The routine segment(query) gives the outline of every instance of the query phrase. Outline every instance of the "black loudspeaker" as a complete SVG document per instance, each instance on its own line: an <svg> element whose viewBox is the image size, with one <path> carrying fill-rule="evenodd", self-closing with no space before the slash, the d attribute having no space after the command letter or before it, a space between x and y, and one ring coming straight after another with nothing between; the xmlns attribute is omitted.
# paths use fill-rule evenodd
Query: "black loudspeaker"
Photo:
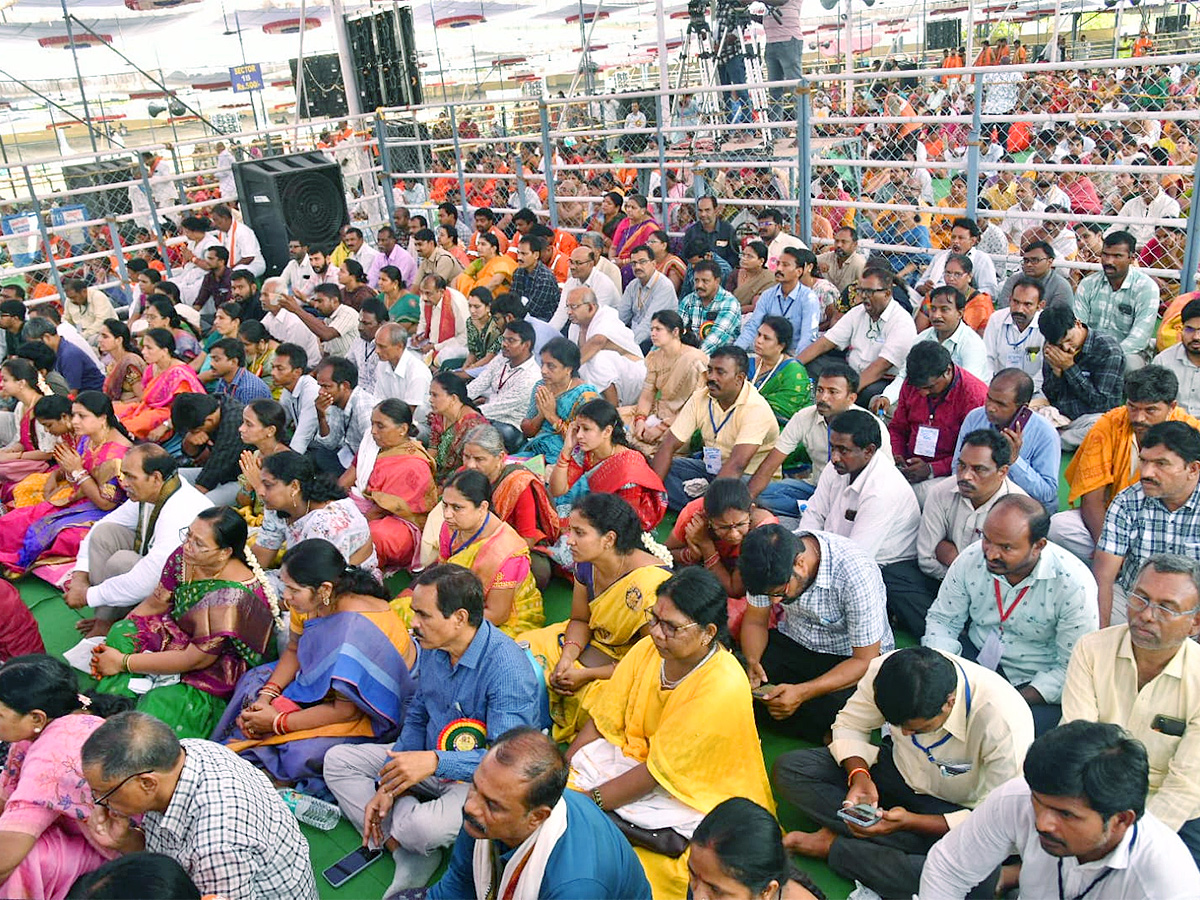
<svg viewBox="0 0 1200 900"><path fill-rule="evenodd" d="M381 107L417 105L423 102L412 12L408 6L397 6L390 10L346 19L347 33L361 107L366 111Z"/></svg>
<svg viewBox="0 0 1200 900"><path fill-rule="evenodd" d="M117 184L140 179L140 171L132 159L106 160L63 167L62 175L68 190L100 187L106 184ZM92 192L73 198L69 201L87 206L89 219L93 219L131 214L132 210L127 187L122 186L106 190Z"/></svg>
<svg viewBox="0 0 1200 900"><path fill-rule="evenodd" d="M304 90L301 108L301 118L336 119L348 116L348 103L338 55L334 53L304 58ZM297 85L298 73L298 60L293 58L290 62L293 84Z"/></svg>
<svg viewBox="0 0 1200 900"><path fill-rule="evenodd" d="M961 20L957 19L931 21L927 24L926 35L926 49L931 50L937 50L948 49L955 52L962 45L961 32Z"/></svg>
<svg viewBox="0 0 1200 900"><path fill-rule="evenodd" d="M1185 31L1189 28L1190 22L1190 17L1186 15L1173 15L1171 16L1164 16L1156 18L1155 29L1155 34L1162 35L1168 35L1177 34Z"/></svg>
<svg viewBox="0 0 1200 900"><path fill-rule="evenodd" d="M339 242L339 229L348 219L341 168L319 151L249 160L235 164L233 171L242 214L247 225L253 229L260 243L269 274L278 274L288 262L288 238L295 237L313 247L322 247L329 251Z"/></svg>

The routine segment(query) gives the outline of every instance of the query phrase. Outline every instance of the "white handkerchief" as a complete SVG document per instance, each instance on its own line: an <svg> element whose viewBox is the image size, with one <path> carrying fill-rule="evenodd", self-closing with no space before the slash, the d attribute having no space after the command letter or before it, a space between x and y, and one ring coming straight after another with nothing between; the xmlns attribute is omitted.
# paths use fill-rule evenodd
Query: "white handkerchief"
<svg viewBox="0 0 1200 900"><path fill-rule="evenodd" d="M63 654L64 659L73 667L87 674L91 675L92 648L104 643L104 637L91 637L83 639L76 645Z"/></svg>

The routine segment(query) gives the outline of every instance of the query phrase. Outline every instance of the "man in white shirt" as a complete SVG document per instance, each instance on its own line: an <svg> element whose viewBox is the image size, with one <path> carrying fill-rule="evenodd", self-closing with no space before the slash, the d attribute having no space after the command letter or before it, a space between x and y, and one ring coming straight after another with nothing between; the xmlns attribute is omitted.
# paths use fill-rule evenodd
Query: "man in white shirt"
<svg viewBox="0 0 1200 900"><path fill-rule="evenodd" d="M398 399L407 404L413 414L413 421L419 425L423 424L428 414L429 391L432 380L432 372L424 362L420 354L408 348L409 335L402 326L396 323L387 323L380 326L374 337L378 359L376 367L375 395L378 400L393 398Z"/></svg>
<svg viewBox="0 0 1200 900"><path fill-rule="evenodd" d="M480 374L467 385L467 393L471 399L488 398L479 408L480 412L494 424L518 429L527 412L534 387L541 378L540 363L533 355L535 335L532 327L527 322L518 320L506 324L501 340L501 352L488 363Z"/></svg>
<svg viewBox="0 0 1200 900"><path fill-rule="evenodd" d="M404 285L411 285L416 278L417 264L412 255L398 243L395 230L390 226L383 226L377 233L377 245L378 249L369 266L365 266L367 281L372 287L377 287L380 270L386 266L393 266L399 269L404 280Z"/></svg>
<svg viewBox="0 0 1200 900"><path fill-rule="evenodd" d="M635 277L624 291L617 309L621 322L632 330L635 339L644 352L649 352L651 320L654 314L662 310L676 310L678 300L674 287L669 278L656 270L652 251L647 247L642 247L631 253L631 264Z"/></svg>
<svg viewBox="0 0 1200 900"><path fill-rule="evenodd" d="M892 563L915 559L920 513L912 488L895 466L888 446L879 446L879 426L870 412L860 409L851 409L836 416L829 424L829 464L822 472L815 491L800 519L801 529L827 531L847 537L856 543L884 569Z"/></svg>
<svg viewBox="0 0 1200 900"><path fill-rule="evenodd" d="M289 303L289 296L282 291L283 284L280 278L272 278L265 282L260 296L261 302L266 313L261 321L272 337L281 343L298 344L303 350L308 360L316 361L322 356L320 344L315 335L295 313L284 306ZM298 304L293 302L288 305L298 308Z"/></svg>
<svg viewBox="0 0 1200 900"><path fill-rule="evenodd" d="M857 292L865 299L839 319L837 323L802 352L797 359L808 368L810 376L818 376L827 361L817 359L835 350L845 351L845 360L860 375L859 402L866 403L885 389L890 378L894 377L897 365L903 365L917 335L912 316L892 298L895 275L885 269L868 267L859 280ZM830 357L836 360L841 354Z"/></svg>
<svg viewBox="0 0 1200 900"><path fill-rule="evenodd" d="M307 373L308 359L303 348L295 343L282 343L276 349L273 357L271 371L273 383L281 389L280 404L284 409L293 434L288 448L302 454L307 451L317 432L316 400L320 390L315 379Z"/></svg>
<svg viewBox="0 0 1200 900"><path fill-rule="evenodd" d="M1180 216L1180 208L1178 202L1162 190L1160 176L1156 174L1143 174L1138 177L1139 193L1124 204L1118 214L1123 217L1128 217L1135 221L1113 224L1107 232L1126 231L1133 235L1139 247L1144 246L1154 235L1156 225L1151 222L1139 223L1139 220L1151 220L1163 218L1176 218ZM1184 221L1178 222L1182 226Z"/></svg>
<svg viewBox="0 0 1200 900"><path fill-rule="evenodd" d="M787 232L783 227L784 221L782 213L778 209L768 207L759 213L757 226L760 239L768 246L767 268L775 270L780 255L785 248L790 247L801 249L807 249L806 245L797 237Z"/></svg>
<svg viewBox="0 0 1200 900"><path fill-rule="evenodd" d="M233 166L236 161L233 152L222 142L217 142L215 148L217 152L216 167L216 173L221 199L227 202L233 202L233 198L237 195L235 179L233 173Z"/></svg>
<svg viewBox="0 0 1200 900"><path fill-rule="evenodd" d="M1045 211L1045 204L1037 198L1035 182L1031 178L1023 177L1016 180L1015 195L1018 201L1005 211L1001 227L1011 245L1019 247L1022 243L1022 238L1025 232L1042 224L1043 219L1035 214Z"/></svg>
<svg viewBox="0 0 1200 900"><path fill-rule="evenodd" d="M564 294L571 323L567 336L580 347L581 359L580 376L595 386L615 406L635 404L647 379L644 357L631 329L622 323L615 307L599 307L595 293L586 287L578 287Z"/></svg>
<svg viewBox="0 0 1200 900"><path fill-rule="evenodd" d="M1068 660L1077 638L1098 628L1099 618L1096 580L1085 564L1068 551L1046 540L1050 518L1042 504L1027 496L1011 495L999 499L983 522L981 542L962 549L950 565L937 597L928 612L922 644L977 660L982 665L1002 672L1030 704L1038 734L1052 728L1061 718L1059 703Z"/></svg>
<svg viewBox="0 0 1200 900"><path fill-rule="evenodd" d="M282 308L296 316L320 343L320 355L325 357L334 356L347 356L360 322L359 312L354 307L341 303L341 289L331 284L322 284L317 286L312 299L312 306L320 313L319 317L307 312L294 297L280 294L279 299Z"/></svg>
<svg viewBox="0 0 1200 900"><path fill-rule="evenodd" d="M938 839L962 824L991 790L1018 776L1034 731L1032 717L1021 697L1000 675L968 661L923 647L910 647L874 659L834 722L829 747L793 751L781 756L772 770L778 792L822 827L816 833L792 832L784 838L787 849L825 860L838 875L861 882L884 897L911 897L918 891L925 855ZM882 821L870 827L851 826L838 817L838 810L862 803L879 811ZM882 748L872 744L872 731L886 726L891 731ZM986 883L994 886L998 866Z"/></svg>
<svg viewBox="0 0 1200 900"><path fill-rule="evenodd" d="M376 339L379 328L388 321L388 311L383 302L376 297L364 301L362 307L358 312L358 326L356 336L352 339L348 357L355 365L359 374L359 386L368 394L377 395L376 382L378 355Z"/></svg>
<svg viewBox="0 0 1200 900"><path fill-rule="evenodd" d="M1016 778L992 791L962 824L951 830L929 853L922 874L919 895L923 900L962 900L1016 850L1021 857L1019 896L1034 898L1103 898L1107 900L1144 900L1200 897L1200 874L1180 837L1145 808L1150 774L1146 749L1116 724L1073 721L1040 736L1028 749L1023 766L1024 778Z"/></svg>
<svg viewBox="0 0 1200 900"><path fill-rule="evenodd" d="M829 461L830 422L840 414L852 408L857 398L858 374L846 364L839 362L825 367L816 381L813 405L802 408L792 416L781 432L770 453L755 472L748 485L749 492L759 505L779 516L798 517L815 490L820 477ZM804 448L811 463L811 469L803 479L789 478L772 481L773 477L788 457L800 447ZM876 443L877 447L886 447L889 441L883 421L878 417L872 417L879 433Z"/></svg>
<svg viewBox="0 0 1200 900"><path fill-rule="evenodd" d="M982 337L989 365L995 373L1007 368L1019 368L1033 379L1036 393L1040 393L1042 383L1044 338L1038 326L1038 320L1044 305L1043 286L1032 278L1020 278L1012 286L1008 309L998 309L990 316Z"/></svg>
<svg viewBox="0 0 1200 900"><path fill-rule="evenodd" d="M86 282L78 278L66 278L61 281L66 296L63 305L63 322L75 327L85 340L92 345L97 344L105 321L116 317L112 304L107 295L99 289L87 286Z"/></svg>
<svg viewBox="0 0 1200 900"><path fill-rule="evenodd" d="M369 246L365 241L363 233L360 229L354 226L348 226L342 232L342 238L348 252L347 258L357 261L363 268L364 272L369 271L378 253L375 249Z"/></svg>
<svg viewBox="0 0 1200 900"><path fill-rule="evenodd" d="M1164 367L1176 375L1179 385L1177 401L1191 416L1200 418L1200 298L1186 304L1181 313L1181 330L1179 342L1158 354L1153 360L1153 364Z"/></svg>
<svg viewBox="0 0 1200 900"><path fill-rule="evenodd" d="M934 340L949 350L952 361L984 382L990 381L992 373L983 339L962 319L967 300L960 290L947 284L932 289L929 299L929 319L931 326L918 334L913 344ZM898 400L907 367L902 364L899 374L871 404L872 411L886 410Z"/></svg>
<svg viewBox="0 0 1200 900"><path fill-rule="evenodd" d="M596 269L610 279L619 293L622 291L622 275L620 267L606 256L605 236L593 231L588 231L578 237L578 244L589 247L593 250ZM557 248L560 232L556 232L552 242Z"/></svg>
<svg viewBox="0 0 1200 900"><path fill-rule="evenodd" d="M561 329L568 321L567 299L571 292L580 287L586 287L590 289L601 306L617 309L621 303L621 295L615 285L595 267L596 253L592 248L581 245L572 250L568 262L569 276L562 286L560 303L549 323L554 329Z"/></svg>
<svg viewBox="0 0 1200 900"><path fill-rule="evenodd" d="M978 224L970 218L962 217L954 219L951 228L949 247L935 254L925 272L916 285L917 292L923 296L928 294L932 289L945 283L944 278L945 265L951 254L966 255L972 261L974 284L981 291L995 297L998 289L995 267L990 256L978 248L981 232Z"/></svg>
<svg viewBox="0 0 1200 900"><path fill-rule="evenodd" d="M308 450L318 468L340 476L349 465L357 453L363 438L371 429L371 413L376 399L359 386L357 368L346 357L328 356L321 361L313 372L319 389L315 403L318 430Z"/></svg>
<svg viewBox="0 0 1200 900"><path fill-rule="evenodd" d="M129 498L91 528L83 538L64 600L71 609L93 608L95 613L90 635L105 634L111 623L153 594L168 556L180 546L180 530L190 525L199 512L212 506L211 500L178 475L178 462L158 444L144 443L133 447L123 459L121 480Z"/></svg>
<svg viewBox="0 0 1200 900"><path fill-rule="evenodd" d="M280 275L286 292L305 298L310 297L315 288L323 279L318 278L313 268L307 244L295 238L289 240L288 247L290 259Z"/></svg>
<svg viewBox="0 0 1200 900"><path fill-rule="evenodd" d="M1012 445L1000 432L990 429L979 429L962 437L952 477L943 480L928 493L922 512L917 541L917 561L920 572L911 572L912 578L902 585L889 585L889 606L908 632L919 639L924 633L926 617L949 566L961 552L981 539L983 523L993 507L1002 497L1026 492L1007 478L1012 458Z"/></svg>
<svg viewBox="0 0 1200 900"><path fill-rule="evenodd" d="M218 231L218 242L229 251L229 268L234 269L248 269L257 277L261 277L265 272L266 264L257 238L253 230L243 222L236 220L228 206L218 205L211 210L212 220Z"/></svg>

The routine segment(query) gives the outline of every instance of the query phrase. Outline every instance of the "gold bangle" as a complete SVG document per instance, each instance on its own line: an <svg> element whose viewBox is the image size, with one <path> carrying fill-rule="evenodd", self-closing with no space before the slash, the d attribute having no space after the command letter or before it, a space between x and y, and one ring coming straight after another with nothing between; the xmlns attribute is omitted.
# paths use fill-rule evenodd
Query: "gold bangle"
<svg viewBox="0 0 1200 900"><path fill-rule="evenodd" d="M122 660L122 669L124 673L132 674L129 665L130 659L132 655L131 653L124 653Z"/></svg>

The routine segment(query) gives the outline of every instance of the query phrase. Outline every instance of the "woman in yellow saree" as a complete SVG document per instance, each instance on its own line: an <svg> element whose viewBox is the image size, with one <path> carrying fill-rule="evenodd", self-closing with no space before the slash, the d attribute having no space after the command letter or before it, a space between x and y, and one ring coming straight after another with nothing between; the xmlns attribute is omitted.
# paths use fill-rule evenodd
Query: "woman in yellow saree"
<svg viewBox="0 0 1200 900"><path fill-rule="evenodd" d="M530 551L527 542L491 508L491 486L486 475L477 470L462 470L452 475L443 489L442 502L445 519L440 531L438 561L458 564L474 572L485 588L485 617L512 638L545 623L541 594L531 570ZM411 617L411 589L406 589L393 603L393 607L407 622Z"/></svg>
<svg viewBox="0 0 1200 900"><path fill-rule="evenodd" d="M616 494L587 494L574 505L564 529L567 545L575 562L575 582L570 620L525 634L522 639L545 671L554 739L559 742L571 741L585 721L584 702L596 686L611 676L617 664L648 631L644 612L652 604L657 587L671 576L670 563L646 550L641 522L632 507Z"/></svg>
<svg viewBox="0 0 1200 900"><path fill-rule="evenodd" d="M643 829L672 830L688 840L705 815L724 800L739 795L775 811L755 724L749 682L741 665L726 647L726 592L710 571L689 566L659 586L656 601L646 614L650 635L639 642L617 666L612 677L587 698L591 717L566 753L571 766L571 787L589 794L602 809L610 810L626 822ZM687 851L675 857L633 841L656 900L672 900L688 895Z"/></svg>
<svg viewBox="0 0 1200 900"><path fill-rule="evenodd" d="M508 255L501 253L499 241L494 234L487 232L479 235L478 248L480 257L473 261L455 281L454 288L465 296L469 296L474 289L480 287L486 288L494 295L507 292L511 285L513 275L516 269L516 261Z"/></svg>

